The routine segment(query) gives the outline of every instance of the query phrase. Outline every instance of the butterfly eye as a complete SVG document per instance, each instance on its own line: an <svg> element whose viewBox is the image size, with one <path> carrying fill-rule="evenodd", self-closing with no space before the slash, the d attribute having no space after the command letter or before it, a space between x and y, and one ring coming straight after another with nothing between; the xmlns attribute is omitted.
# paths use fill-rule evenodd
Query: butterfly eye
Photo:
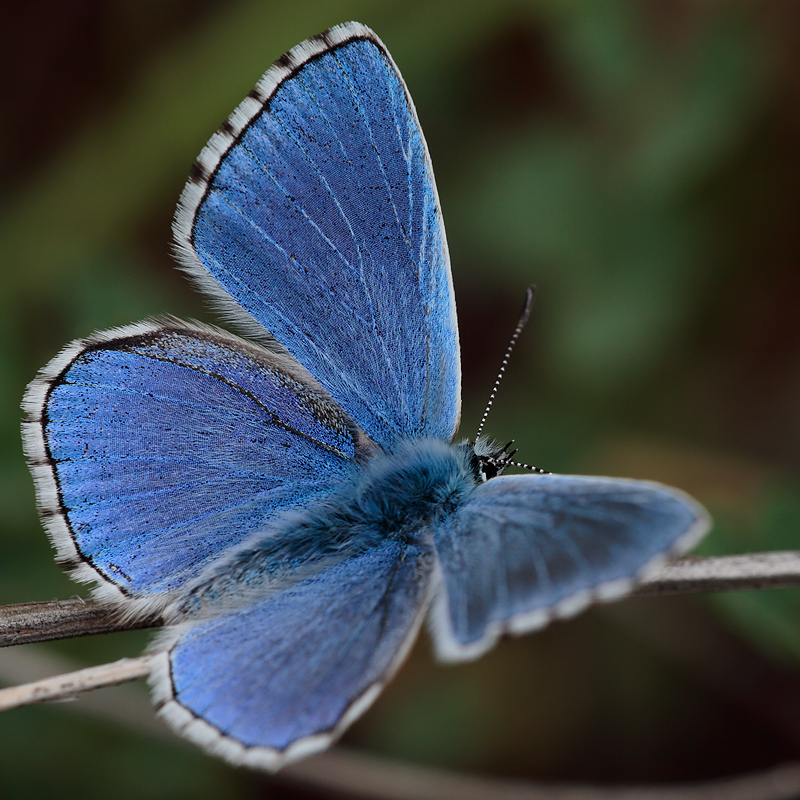
<svg viewBox="0 0 800 800"><path fill-rule="evenodd" d="M470 459L470 468L477 483L484 483L502 473L508 465L506 460L501 457L504 455L502 451L496 451L490 454L478 454L473 452Z"/></svg>
<svg viewBox="0 0 800 800"><path fill-rule="evenodd" d="M483 468L482 459L473 450L469 456L469 467L473 477L477 483L481 483L486 480Z"/></svg>
<svg viewBox="0 0 800 800"><path fill-rule="evenodd" d="M504 465L499 464L495 461L490 459L481 459L480 474L482 482L485 482L495 477L503 471Z"/></svg>

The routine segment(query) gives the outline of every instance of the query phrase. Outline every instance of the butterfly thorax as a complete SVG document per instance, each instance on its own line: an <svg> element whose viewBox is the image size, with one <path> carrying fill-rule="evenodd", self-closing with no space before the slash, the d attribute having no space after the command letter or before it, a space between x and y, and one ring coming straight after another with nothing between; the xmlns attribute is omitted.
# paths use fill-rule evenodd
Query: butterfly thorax
<svg viewBox="0 0 800 800"><path fill-rule="evenodd" d="M390 456L378 456L369 463L359 479L351 501L354 519L376 534L378 539L393 538L415 539L420 529L434 526L440 517L451 514L466 500L480 480L475 473L471 449L466 443L450 444L437 439L424 439L406 442L398 452Z"/></svg>
<svg viewBox="0 0 800 800"><path fill-rule="evenodd" d="M487 470L496 475L497 469L490 461L496 450L483 442L476 446L466 442L452 444L436 439L408 441L393 455L377 455L360 467L343 487L302 509L289 510L223 560L213 565L190 587L173 609L177 618L215 613L252 601L253 595L268 595L307 578L344 559L364 552L390 539L421 544L441 520L453 514L486 478Z"/></svg>

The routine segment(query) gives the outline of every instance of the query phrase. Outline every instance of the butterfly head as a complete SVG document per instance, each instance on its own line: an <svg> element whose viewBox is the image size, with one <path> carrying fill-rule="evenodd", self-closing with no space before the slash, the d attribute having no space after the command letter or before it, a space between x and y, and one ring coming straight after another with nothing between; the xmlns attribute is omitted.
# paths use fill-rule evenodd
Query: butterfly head
<svg viewBox="0 0 800 800"><path fill-rule="evenodd" d="M524 469L537 474L551 474L548 470L512 460L518 449L511 450L514 439L502 447L486 437L478 437L474 442L464 441L461 445L468 451L469 465L476 483L483 483L502 474L508 468L512 466Z"/></svg>
<svg viewBox="0 0 800 800"><path fill-rule="evenodd" d="M464 445L471 450L470 457L470 467L476 482L483 483L501 474L515 462L511 460L517 449L510 450L513 440L504 446L500 446L486 437L480 437L474 442L465 442Z"/></svg>

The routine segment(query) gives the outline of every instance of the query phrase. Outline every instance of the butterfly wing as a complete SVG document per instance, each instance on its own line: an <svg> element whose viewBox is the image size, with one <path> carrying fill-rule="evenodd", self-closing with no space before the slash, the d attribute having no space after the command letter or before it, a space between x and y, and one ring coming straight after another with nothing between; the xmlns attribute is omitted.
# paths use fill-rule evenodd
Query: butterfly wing
<svg viewBox="0 0 800 800"><path fill-rule="evenodd" d="M174 629L154 648L163 652L152 675L154 699L162 717L180 734L231 762L275 770L285 762L323 749L370 705L408 651L427 608L428 585L433 559L430 547L407 545L394 539L346 560L278 594L249 602L236 612Z"/></svg>
<svg viewBox="0 0 800 800"><path fill-rule="evenodd" d="M400 438L431 435L450 441L459 423L460 374L455 305L445 235L428 152L406 87L385 47L370 29L348 22L300 44L277 61L201 153L182 196L175 225L178 256L200 288L216 297L230 317L246 325L250 335L264 337L265 329L287 348L376 442L389 449Z"/></svg>
<svg viewBox="0 0 800 800"><path fill-rule="evenodd" d="M553 618L571 616L593 601L612 599L629 590L643 571L692 547L710 526L706 511L683 492L654 483L619 479L555 475L498 477L478 486L471 499L435 531L434 539L444 584L433 610L432 625L439 655L446 660L473 659L490 648L503 633L523 633L543 626Z"/></svg>
<svg viewBox="0 0 800 800"><path fill-rule="evenodd" d="M99 581L99 595L108 599L139 598L161 604L206 564L262 527L281 510L325 493L354 469L356 457L370 448L363 434L300 365L215 329L167 321L145 323L97 334L68 346L29 387L24 403L29 419L23 425L26 450L36 485L40 510L61 562L80 580Z"/></svg>

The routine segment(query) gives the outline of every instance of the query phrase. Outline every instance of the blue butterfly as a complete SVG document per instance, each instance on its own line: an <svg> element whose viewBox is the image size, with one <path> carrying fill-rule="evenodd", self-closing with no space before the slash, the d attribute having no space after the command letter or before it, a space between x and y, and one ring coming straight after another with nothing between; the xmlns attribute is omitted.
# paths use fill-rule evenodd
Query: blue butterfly
<svg viewBox="0 0 800 800"><path fill-rule="evenodd" d="M455 441L460 412L460 365L455 303L444 229L430 160L410 96L387 49L370 29L347 22L299 44L272 66L199 155L180 200L173 231L181 267L250 336L250 342L216 328L163 318L94 334L65 348L30 385L24 401L24 439L42 518L61 562L77 580L96 583L95 597L117 604L128 617L159 612L169 624L154 644L153 695L160 715L178 732L227 761L270 769L324 748L370 705L403 660L427 616L438 655L447 662L476 658L507 634L521 634L628 591L644 571L693 545L709 526L706 512L678 490L640 481L556 475L504 475L510 455L487 440Z"/></svg>

